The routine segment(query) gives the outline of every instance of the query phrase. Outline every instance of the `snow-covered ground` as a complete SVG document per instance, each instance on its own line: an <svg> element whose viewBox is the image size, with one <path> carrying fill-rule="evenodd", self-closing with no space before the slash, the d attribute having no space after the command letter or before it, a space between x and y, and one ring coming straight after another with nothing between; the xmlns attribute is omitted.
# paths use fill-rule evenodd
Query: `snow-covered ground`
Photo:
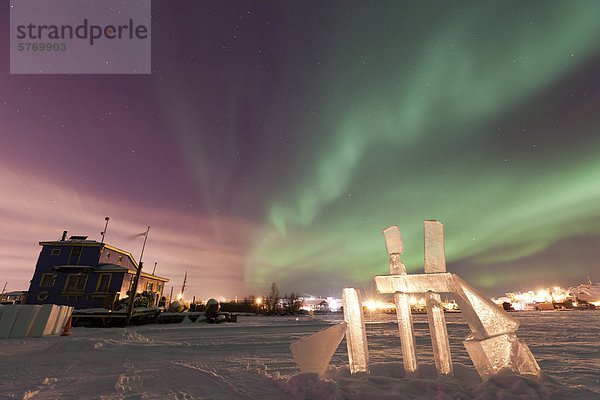
<svg viewBox="0 0 600 400"><path fill-rule="evenodd" d="M151 325L127 328L74 328L71 336L0 340L0 399L261 399L472 399L533 399L537 398L600 399L600 311L538 312L514 314L521 323L519 337L526 340L545 374L539 383L516 376L499 376L482 384L461 343L468 331L459 314L447 314L455 372L454 378L436 378L425 315L414 315L419 358L422 365L418 378L404 378L397 329L393 315L369 316L367 326L371 366L370 375L352 376L348 373L345 341L341 344L333 358L327 379L319 380L314 374L300 374L292 358L289 346L291 342L341 320L339 315L310 318L240 316L237 324L210 325L203 323L168 325Z"/></svg>

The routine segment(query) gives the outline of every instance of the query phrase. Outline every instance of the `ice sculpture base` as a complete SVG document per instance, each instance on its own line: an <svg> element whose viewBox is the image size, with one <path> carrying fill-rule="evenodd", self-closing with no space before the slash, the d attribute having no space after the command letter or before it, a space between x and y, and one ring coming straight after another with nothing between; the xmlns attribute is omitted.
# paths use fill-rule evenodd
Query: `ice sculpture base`
<svg viewBox="0 0 600 400"><path fill-rule="evenodd" d="M511 333L512 334L504 334L484 339L480 339L470 338L463 342L479 374L484 381L503 370L509 370L517 374L526 375L536 378L540 377L540 368L526 344Z"/></svg>

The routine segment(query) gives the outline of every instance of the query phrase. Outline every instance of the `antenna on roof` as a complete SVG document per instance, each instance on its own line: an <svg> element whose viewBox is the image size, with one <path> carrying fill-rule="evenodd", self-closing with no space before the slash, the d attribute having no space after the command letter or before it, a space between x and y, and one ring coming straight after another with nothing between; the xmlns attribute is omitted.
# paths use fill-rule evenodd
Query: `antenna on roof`
<svg viewBox="0 0 600 400"><path fill-rule="evenodd" d="M107 227L110 219L107 215L107 217L105 217L105 225L104 229L101 233L102 237L101 244L105 243L104 242L105 235L107 230Z"/></svg>
<svg viewBox="0 0 600 400"><path fill-rule="evenodd" d="M148 236L149 231L150 227L149 225L147 228L146 234L145 232L145 237L139 261L140 263L141 264L145 247Z"/></svg>

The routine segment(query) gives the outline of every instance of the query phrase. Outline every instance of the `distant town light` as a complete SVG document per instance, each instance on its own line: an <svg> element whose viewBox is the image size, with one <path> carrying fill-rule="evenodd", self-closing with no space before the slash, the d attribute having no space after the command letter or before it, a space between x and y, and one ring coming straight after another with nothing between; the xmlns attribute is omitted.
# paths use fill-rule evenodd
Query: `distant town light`
<svg viewBox="0 0 600 400"><path fill-rule="evenodd" d="M393 308L393 305L380 301L372 300L368 300L364 302L363 301L363 306L367 308L368 311L386 310L387 309Z"/></svg>
<svg viewBox="0 0 600 400"><path fill-rule="evenodd" d="M330 310L333 312L338 312L340 309L342 305L341 299L331 298L333 297L327 297L326 301L328 302Z"/></svg>

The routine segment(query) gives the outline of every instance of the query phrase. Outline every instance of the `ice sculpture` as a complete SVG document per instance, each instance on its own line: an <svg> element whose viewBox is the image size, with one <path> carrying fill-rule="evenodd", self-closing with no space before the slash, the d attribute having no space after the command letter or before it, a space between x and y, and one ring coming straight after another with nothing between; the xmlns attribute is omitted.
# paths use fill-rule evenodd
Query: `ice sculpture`
<svg viewBox="0 0 600 400"><path fill-rule="evenodd" d="M334 326L322 330L312 335L303 338L297 341L292 343L290 347L295 360L303 373L308 372L313 372L321 376L327 371L331 359L344 336L347 328L347 323L343 322Z"/></svg>
<svg viewBox="0 0 600 400"><path fill-rule="evenodd" d="M395 292L394 298L397 312L397 318L402 351L404 368L407 374L411 374L416 372L418 367L411 309L409 295L401 292ZM401 234L398 226L392 226L383 230L387 248L390 258L390 274L397 274L406 275L406 268L399 258L404 249Z"/></svg>
<svg viewBox="0 0 600 400"><path fill-rule="evenodd" d="M350 373L369 372L368 367L369 358L368 351L364 315L362 309L362 305L358 291L353 288L344 288L342 298L344 313L344 318L347 325L346 338L350 369Z"/></svg>
<svg viewBox="0 0 600 400"><path fill-rule="evenodd" d="M436 367L439 374L449 375L453 372L449 341L443 307L440 294L428 291L425 296L426 306L433 350ZM424 269L426 274L446 273L443 226L439 221L424 221Z"/></svg>
<svg viewBox="0 0 600 400"><path fill-rule="evenodd" d="M383 230L390 259L390 275L373 277L379 292L393 294L396 302L400 335L405 368L408 373L416 371L417 365L408 295L413 294L425 295L436 365L439 374L452 374L452 364L447 330L440 294L446 294L457 302L471 332L464 344L480 376L485 380L502 370L509 370L519 374L539 378L541 372L536 360L526 344L517 338L516 334L519 324L506 312L455 274L446 273L444 245L443 225L437 221L424 221L425 239L425 255L424 264L425 274L407 275L405 267L400 260L400 256L403 251L403 243L397 225ZM355 289L344 289L344 313L348 328L347 334L349 359L352 373L358 371L357 360L362 371L368 368L367 342L364 333L364 318L359 305L358 294Z"/></svg>

